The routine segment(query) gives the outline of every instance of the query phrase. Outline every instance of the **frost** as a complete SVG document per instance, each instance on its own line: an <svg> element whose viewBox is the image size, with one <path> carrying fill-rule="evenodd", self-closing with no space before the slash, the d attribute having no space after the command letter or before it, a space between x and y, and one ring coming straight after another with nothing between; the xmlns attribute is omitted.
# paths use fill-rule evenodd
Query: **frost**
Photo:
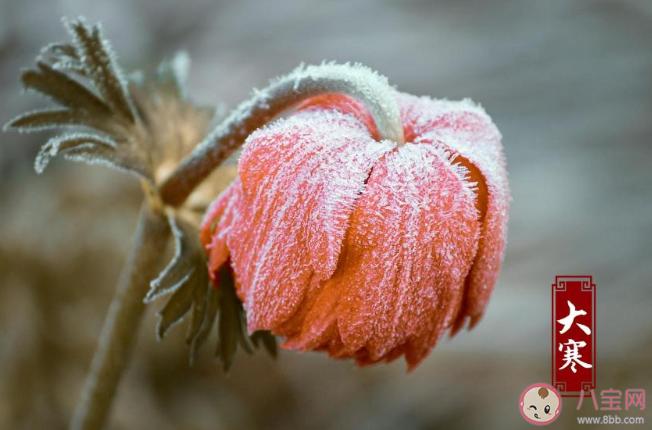
<svg viewBox="0 0 652 430"><path fill-rule="evenodd" d="M245 145L239 166L244 212L232 218L236 224L228 242L239 282L244 286L243 292L250 330L261 328L271 320L292 314L301 299L301 291L309 278L326 279L335 271L342 242L354 204L372 167L383 154L393 149L394 145L374 141L359 121L337 112L311 112L297 114L285 120L279 121L252 134ZM273 290L268 285L278 285Z"/></svg>
<svg viewBox="0 0 652 430"><path fill-rule="evenodd" d="M38 132L65 127L85 127L109 133L113 130L99 118L86 115L80 112L64 109L43 109L26 112L14 118L4 125L3 131L14 130L24 133Z"/></svg>
<svg viewBox="0 0 652 430"><path fill-rule="evenodd" d="M396 101L397 91L387 83L387 79L368 68L359 64L347 64L324 63L308 66L301 65L289 74L270 81L268 86L261 90L255 89L250 98L243 102L224 119L218 126L213 129L193 152L192 159L185 164L195 170L204 158L220 159L229 154L257 128L293 105L313 95L336 92L344 92L360 99L372 115L382 138L398 144L404 141L399 109Z"/></svg>
<svg viewBox="0 0 652 430"><path fill-rule="evenodd" d="M471 327L480 319L496 281L504 254L510 196L506 170L506 163L501 140L501 134L483 109L478 105L467 99L460 102L402 95L403 120L412 127L418 138L417 143L432 144L445 149L455 156L455 163L466 166L468 171L478 171L478 183L470 184L476 192L482 188L486 193L486 206L478 252L471 270L463 304L457 320L453 326L453 332L458 331L469 318Z"/></svg>
<svg viewBox="0 0 652 430"><path fill-rule="evenodd" d="M194 238L184 233L173 216L169 215L168 220L175 244L175 252L173 258L155 279L150 282L150 289L144 299L144 303L149 303L155 300L160 296L174 292L182 285L187 282L190 277L196 269L195 260L199 257L201 267L202 257L193 248Z"/></svg>
<svg viewBox="0 0 652 430"><path fill-rule="evenodd" d="M263 127L249 136L239 163L239 180L214 203L204 224L215 230L209 253L221 266L229 253L239 284L238 292L247 310L249 330L270 329L286 337L285 347L304 350L325 348L335 357L354 357L363 365L404 355L411 368L425 357L444 331L468 317L478 320L497 274L496 259L504 248L505 213L508 195L500 135L485 112L470 101L452 102L398 95L403 123L414 141L401 147L389 141L375 142L364 124L345 109L330 109L325 105L301 111ZM488 211L499 209L483 218L479 201L487 198L486 187L491 191Z"/></svg>
<svg viewBox="0 0 652 430"><path fill-rule="evenodd" d="M165 307L159 312L160 318L157 329L157 335L159 339L163 338L168 329L179 321L192 309L192 318L187 339L192 346L191 355L191 361L197 349L205 337L204 330L211 330L205 327L205 321L211 298L211 287L206 269L206 264L203 250L197 237L197 233L194 227L170 213L167 218L174 238L175 250L173 258L161 272L157 278L150 282L150 289L144 299L144 303L149 303L166 294L172 294Z"/></svg>
<svg viewBox="0 0 652 430"><path fill-rule="evenodd" d="M358 63L352 64L337 64L333 62L325 62L320 65L301 65L288 75L271 82L271 87L287 81L293 82L294 91L302 92L304 87L328 88L328 92L342 92L358 98L363 102L374 118L377 127L382 137L394 142L403 143L403 132L398 104L396 100L396 91L389 83L386 77L367 67Z"/></svg>
<svg viewBox="0 0 652 430"><path fill-rule="evenodd" d="M97 134L72 133L55 137L49 140L40 150L36 157L34 166L37 173L42 173L53 158L61 153L73 153L77 151L76 156L90 155L94 154L96 159L104 156L109 163L111 153L117 146L115 142L110 139Z"/></svg>
<svg viewBox="0 0 652 430"><path fill-rule="evenodd" d="M72 22L64 21L73 37L73 43L80 60L83 64L87 73L91 78L102 96L115 111L125 116L132 123L137 117L132 103L127 91L127 84L121 69L117 65L116 57L108 41L101 36L101 24L92 27L86 24L85 19L81 17Z"/></svg>
<svg viewBox="0 0 652 430"><path fill-rule="evenodd" d="M159 81L166 83L170 82L183 98L187 97L187 82L190 65L190 58L187 52L181 51L175 54L170 60L162 62L158 68L158 75Z"/></svg>

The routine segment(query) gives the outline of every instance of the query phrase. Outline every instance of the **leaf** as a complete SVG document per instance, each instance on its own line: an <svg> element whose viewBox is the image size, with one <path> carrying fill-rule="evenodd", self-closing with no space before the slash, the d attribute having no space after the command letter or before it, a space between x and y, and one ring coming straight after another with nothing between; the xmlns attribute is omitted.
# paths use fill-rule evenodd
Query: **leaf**
<svg viewBox="0 0 652 430"><path fill-rule="evenodd" d="M110 108L96 95L90 90L76 80L71 78L64 73L54 69L46 63L41 62L37 62L37 69L29 69L24 71L21 76L21 81L25 87L37 91L50 97L62 105L75 110L85 110L90 113L105 116L110 114Z"/></svg>
<svg viewBox="0 0 652 430"><path fill-rule="evenodd" d="M188 312L192 312L186 342L190 347L189 361L193 364L199 347L203 344L209 333L218 311L219 299L209 280L203 248L198 239L198 232L194 226L170 213L167 218L175 240L175 253L172 259L155 280L150 283L151 288L144 301L148 303L165 294L173 293L172 297L161 312L161 320L158 327L158 334L159 338L163 337L168 329Z"/></svg>
<svg viewBox="0 0 652 430"><path fill-rule="evenodd" d="M158 326L158 337L162 338L169 327L179 320L192 308L193 312L193 318L187 342L192 343L192 338L200 331L206 311L205 297L209 285L205 262L203 255L203 250L198 242L195 229L186 222L176 218L171 212L168 216L168 220L175 242L175 254L170 262L150 284L150 289L144 300L146 304L165 294L174 293L161 312L161 319Z"/></svg>
<svg viewBox="0 0 652 430"><path fill-rule="evenodd" d="M192 314L190 328L186 338L186 343L190 346L201 329L207 309L207 303L206 298L208 290L211 288L206 270L198 270L194 272L198 278L194 289ZM204 274L203 276L199 275L200 273Z"/></svg>
<svg viewBox="0 0 652 430"><path fill-rule="evenodd" d="M51 64L54 69L63 71L72 72L84 77L88 77L86 71L73 44L59 42L45 46L41 51L38 58L46 62Z"/></svg>
<svg viewBox="0 0 652 430"><path fill-rule="evenodd" d="M84 77L87 77L87 72L83 64L76 60L59 60L52 62L52 67L56 70L72 72Z"/></svg>
<svg viewBox="0 0 652 430"><path fill-rule="evenodd" d="M34 166L37 173L41 174L55 156L62 155L67 159L72 161L83 162L87 164L99 164L136 175L142 178L147 178L148 167L142 164L139 159L130 155L127 151L121 152L117 151L119 145L110 137L94 133L71 133L53 137L42 147L36 157Z"/></svg>
<svg viewBox="0 0 652 430"><path fill-rule="evenodd" d="M189 360L191 367L194 363L199 350L208 337L212 329L218 313L220 296L218 289L210 285L207 290L206 303L206 309L200 329L192 339L190 345Z"/></svg>
<svg viewBox="0 0 652 430"><path fill-rule="evenodd" d="M35 160L35 169L38 174L42 173L52 159L59 154L65 151L70 151L83 145L86 150L95 149L98 154L102 154L106 156L116 148L116 143L111 139L95 134L74 133L55 137L50 139L46 144L42 146Z"/></svg>
<svg viewBox="0 0 652 430"><path fill-rule="evenodd" d="M36 132L70 126L83 126L91 128L111 134L113 129L108 122L101 120L94 116L78 111L73 111L65 109L45 109L28 112L18 116L7 123L4 127L5 130L12 129L22 132Z"/></svg>
<svg viewBox="0 0 652 430"><path fill-rule="evenodd" d="M170 212L168 218L175 241L175 252L172 259L155 280L150 283L151 287L144 301L148 303L166 294L172 294L168 302L160 312L160 319L157 328L157 335L159 339L163 338L169 329L186 315L192 313L186 340L189 347L189 361L191 366L195 362L199 349L206 341L216 320L218 321L218 337L216 353L225 371L229 370L239 347L251 354L262 345L272 356L276 356L276 340L269 332L257 332L250 337L247 332L245 314L242 304L236 294L232 269L228 263L217 274L217 287L213 286L209 280L204 251L195 226Z"/></svg>
<svg viewBox="0 0 652 430"><path fill-rule="evenodd" d="M157 327L157 336L159 340L163 339L168 329L183 318L183 317L191 308L193 301L193 286L190 284L186 284L180 286L174 293L163 308L159 313L160 318Z"/></svg>
<svg viewBox="0 0 652 430"><path fill-rule="evenodd" d="M160 63L157 73L158 81L167 88L171 88L179 97L184 98L187 96L186 86L190 64L190 59L186 51L179 51L170 59Z"/></svg>
<svg viewBox="0 0 652 430"><path fill-rule="evenodd" d="M203 254L203 250L196 237L196 233L190 225L176 218L173 214L168 214L168 220L175 242L175 253L172 259L162 271L157 278L150 282L150 288L144 300L148 304L162 295L173 292L189 280L195 271L206 272L205 267L205 260Z"/></svg>
<svg viewBox="0 0 652 430"><path fill-rule="evenodd" d="M128 94L126 82L121 71L116 63L114 54L107 40L102 38L99 24L89 28L81 18L68 24L69 31L73 37L74 45L87 72L93 83L103 97L115 112L120 114L130 122L134 123L136 118L131 101Z"/></svg>
<svg viewBox="0 0 652 430"><path fill-rule="evenodd" d="M130 157L126 154L115 151L107 151L105 148L94 145L80 145L76 147L62 152L65 159L72 161L80 162L91 165L100 165L131 174L151 182L149 175L149 168L141 163L139 159Z"/></svg>
<svg viewBox="0 0 652 430"><path fill-rule="evenodd" d="M63 42L56 42L45 46L41 51L41 56L46 57L50 56L62 59L67 58L74 60L79 60L79 57L75 48L72 44Z"/></svg>
<svg viewBox="0 0 652 430"><path fill-rule="evenodd" d="M247 332L245 313L241 302L236 294L232 270L229 264L225 264L218 273L218 288L221 293L219 323L219 335L216 353L223 365L224 370L228 371L232 364L238 345L251 355L258 346L260 341L272 356L276 356L276 342L271 333L260 331L255 333L250 337Z"/></svg>
<svg viewBox="0 0 652 430"><path fill-rule="evenodd" d="M276 338L268 331L260 330L255 332L251 336L252 342L256 348L260 347L262 343L262 345L272 357L277 358L277 345Z"/></svg>
<svg viewBox="0 0 652 430"><path fill-rule="evenodd" d="M240 323L236 305L233 299L235 295L234 290L234 284L231 269L228 265L224 265L218 274L219 283L219 287L221 291L220 303L219 324L218 331L219 335L216 354L222 363L224 371L228 371L232 365L234 356L237 350L238 338L240 330Z"/></svg>

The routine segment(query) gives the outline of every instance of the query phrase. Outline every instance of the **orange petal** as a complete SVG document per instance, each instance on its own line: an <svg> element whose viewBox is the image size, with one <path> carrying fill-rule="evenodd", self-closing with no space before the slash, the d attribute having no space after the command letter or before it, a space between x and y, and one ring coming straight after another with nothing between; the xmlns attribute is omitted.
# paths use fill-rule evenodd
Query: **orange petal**
<svg viewBox="0 0 652 430"><path fill-rule="evenodd" d="M416 142L426 142L441 145L460 157L456 160L470 171L469 181L478 182L478 200L477 205L481 216L482 228L478 250L474 264L469 274L462 309L453 327L453 333L463 326L468 318L472 327L481 318L499 273L504 253L510 196L505 160L500 133L483 109L467 100L460 102L440 101L427 98L401 95L402 115L406 130L406 135L414 136Z"/></svg>
<svg viewBox="0 0 652 430"><path fill-rule="evenodd" d="M253 133L247 140L239 165L239 173L242 189L239 213L228 239L232 262L241 290L239 294L243 299L248 318L249 330L274 329L292 316L302 301L312 279L327 279L334 273L355 200L363 189L365 180L377 159L392 148L391 144L374 142L365 126L355 118L335 111L308 110L278 121Z"/></svg>
<svg viewBox="0 0 652 430"><path fill-rule="evenodd" d="M298 110L335 110L354 117L364 124L374 140L381 140L373 118L369 112L364 106L364 104L352 97L339 93L326 93L306 99L295 108Z"/></svg>
<svg viewBox="0 0 652 430"><path fill-rule="evenodd" d="M435 147L427 145L407 145L384 156L374 168L352 214L339 267L332 278L324 281L319 299L314 302L303 323L302 332L290 340L290 345L304 349L326 346L330 342L332 355L356 357L359 363L367 364L395 357L406 350L416 351L406 357L410 366L416 365L427 353L452 317L455 304L460 301L464 280L476 251L479 229L473 191L462 181L465 173L461 167L452 165L445 154ZM332 327L336 327L342 343L341 349L324 335L332 334Z"/></svg>
<svg viewBox="0 0 652 430"><path fill-rule="evenodd" d="M240 184L237 178L229 187L222 192L209 208L201 224L200 233L200 239L208 254L208 264L209 274L212 280L220 268L227 260L229 256L229 251L227 245L227 237L229 233L236 214L237 202L240 192Z"/></svg>

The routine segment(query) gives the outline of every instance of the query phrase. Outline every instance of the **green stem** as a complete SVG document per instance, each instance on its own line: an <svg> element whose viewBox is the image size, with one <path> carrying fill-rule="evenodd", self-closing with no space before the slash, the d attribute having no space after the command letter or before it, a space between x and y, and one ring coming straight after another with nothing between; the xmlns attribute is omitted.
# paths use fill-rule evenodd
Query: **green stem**
<svg viewBox="0 0 652 430"><path fill-rule="evenodd" d="M161 267L163 254L169 235L167 220L146 201L143 205L135 236L134 243L120 279L116 294L110 306L93 360L83 389L81 398L76 408L70 428L76 430L94 430L101 429L106 421L122 374L129 360L139 324L145 309L143 299L148 290L151 279L155 278Z"/></svg>

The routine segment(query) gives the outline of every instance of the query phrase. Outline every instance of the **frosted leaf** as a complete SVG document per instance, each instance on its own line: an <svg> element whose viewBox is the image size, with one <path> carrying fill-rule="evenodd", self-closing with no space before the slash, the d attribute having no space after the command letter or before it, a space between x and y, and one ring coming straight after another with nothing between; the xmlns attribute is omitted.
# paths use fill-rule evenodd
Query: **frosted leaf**
<svg viewBox="0 0 652 430"><path fill-rule="evenodd" d="M31 132L58 129L75 129L86 134L96 131L116 144L113 148L87 143L65 151L66 158L87 163L105 165L137 175L154 185L170 173L170 166L176 166L207 133L214 110L194 105L186 99L182 89L189 62L186 54L181 53L161 65L158 77L149 76L139 83L132 81L128 87L107 41L103 39L99 25L90 26L81 18L66 24L74 41L70 43L57 43L46 46L41 52L34 67L23 71L20 76L24 87L47 96L59 106L54 108L29 112L15 118L5 125L4 130L11 129L21 132ZM36 163L41 170L49 160L52 147L51 143ZM60 136L51 142L68 139Z"/></svg>
<svg viewBox="0 0 652 430"><path fill-rule="evenodd" d="M37 62L37 68L24 70L21 75L21 80L25 88L34 90L50 97L55 101L68 108L78 110L82 109L94 115L104 116L110 114L110 107L92 91L73 78L43 62Z"/></svg>
<svg viewBox="0 0 652 430"><path fill-rule="evenodd" d="M107 39L102 38L100 25L90 26L86 24L84 19L80 17L76 20L71 22L65 22L73 39L73 43L81 61L84 65L87 73L100 93L112 109L125 117L129 121L133 123L136 119L136 115L127 91L127 85L120 68L116 66L116 58Z"/></svg>
<svg viewBox="0 0 652 430"><path fill-rule="evenodd" d="M158 340L163 339L167 331L174 325L181 321L184 316L189 312L193 304L194 290L189 284L181 284L177 290L171 296L164 307L158 312L159 318L156 331Z"/></svg>
<svg viewBox="0 0 652 430"><path fill-rule="evenodd" d="M65 60L79 60L79 56L75 48L72 44L64 42L55 42L57 43L52 43L45 46L41 49L40 56L44 58L53 57L56 59Z"/></svg>
<svg viewBox="0 0 652 430"><path fill-rule="evenodd" d="M3 132L12 129L22 132L37 132L69 126L83 126L108 133L112 132L113 128L107 123L100 118L79 112L65 109L44 109L27 112L16 117L4 125Z"/></svg>
<svg viewBox="0 0 652 430"><path fill-rule="evenodd" d="M118 151L119 146L112 138L92 133L72 133L52 137L40 150L35 160L35 169L38 174L42 173L53 158L58 155L62 155L68 160L86 163L91 165L96 164L116 169L142 177L146 177L148 170L148 166L141 164L140 159L132 155L127 151Z"/></svg>
<svg viewBox="0 0 652 430"><path fill-rule="evenodd" d="M68 61L59 60L59 61L52 63L52 67L56 70L72 72L79 75L84 77L88 77L87 71L84 65L80 61L74 60L66 60Z"/></svg>
<svg viewBox="0 0 652 430"><path fill-rule="evenodd" d="M164 295L171 294L166 304L159 313L159 321L157 325L157 338L162 339L170 328L181 320L191 311L191 317L186 342L190 347L189 360L191 365L194 363L198 350L205 341L210 331L217 312L217 298L209 281L206 269L203 250L197 238L196 230L188 223L169 214L168 219L175 243L175 252L173 258L157 277L150 284L150 289L143 302L149 303Z"/></svg>
<svg viewBox="0 0 652 430"><path fill-rule="evenodd" d="M188 282L193 275L200 275L205 264L203 254L203 250L196 238L196 233L193 228L184 222L178 220L172 215L168 215L168 221L174 238L175 248L175 252L173 258L161 272L158 277L150 282L150 288L144 300L146 304L154 300L163 295L176 291L182 285ZM208 285L208 279L206 276L204 286Z"/></svg>
<svg viewBox="0 0 652 430"><path fill-rule="evenodd" d="M52 159L56 156L61 153L69 152L80 146L90 153L94 150L102 156L107 156L118 146L112 139L97 134L72 133L55 137L49 140L40 150L35 160L35 169L38 174L42 173Z"/></svg>
<svg viewBox="0 0 652 430"><path fill-rule="evenodd" d="M175 252L172 259L155 280L151 281L151 288L144 300L147 304L165 295L171 295L159 315L159 322L157 326L157 337L162 340L168 330L190 313L191 317L185 342L189 345L189 359L191 366L196 359L199 350L208 337L215 321L219 321L218 347L217 354L226 371L230 367L235 353L240 345L246 352L253 352L254 347L263 346L272 353L269 334L258 336L264 338L264 342L254 344L246 332L243 307L235 295L232 275L230 267L223 267L217 271L220 279L216 279L217 287L211 285L204 255L204 249L199 241L197 232L192 225L170 213L168 218L175 244Z"/></svg>

